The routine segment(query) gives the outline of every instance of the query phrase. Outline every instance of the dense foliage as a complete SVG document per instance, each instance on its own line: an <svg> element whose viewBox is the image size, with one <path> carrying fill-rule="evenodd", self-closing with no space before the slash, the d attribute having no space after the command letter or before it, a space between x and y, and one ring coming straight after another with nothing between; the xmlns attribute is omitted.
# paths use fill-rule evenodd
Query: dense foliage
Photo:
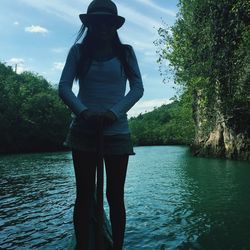
<svg viewBox="0 0 250 250"><path fill-rule="evenodd" d="M14 152L47 151L61 149L66 132L70 117L70 112L61 101L58 97L57 91L42 77L29 72L25 72L19 75L14 72L11 68L0 62L0 147L0 153Z"/></svg>
<svg viewBox="0 0 250 250"><path fill-rule="evenodd" d="M64 149L63 144L71 118L70 117L70 111L62 102L58 96L57 89L53 88L43 77L29 72L25 72L19 75L13 72L12 68L0 63L0 86L1 90L0 95L0 153L26 152L47 151L51 151ZM168 105L164 105L151 112L130 119L129 123L131 128L133 141L138 145L186 144L188 144L192 141L194 134L194 125L192 119L192 114L189 97L183 95L182 101L176 101Z"/></svg>
<svg viewBox="0 0 250 250"><path fill-rule="evenodd" d="M250 133L249 125L250 123L250 16L250 1L242 0L180 0L179 5L180 9L177 20L174 26L170 28L166 27L159 29L160 38L156 43L159 47L159 63L163 65L168 61L174 72L175 78L175 82L183 87L189 94L193 96L193 101L196 109L199 108L199 115L196 111L196 124L202 132L208 134L213 130L214 126L220 122L224 122L237 133Z"/></svg>
<svg viewBox="0 0 250 250"><path fill-rule="evenodd" d="M193 142L194 136L194 123L192 117L192 110L190 105L190 101L188 95L183 95L181 101L175 101L170 104L166 105L162 105L161 107L155 109L154 111L139 115L138 117L132 118L128 121L131 129L133 142L137 145L158 145L181 144L189 144Z"/></svg>

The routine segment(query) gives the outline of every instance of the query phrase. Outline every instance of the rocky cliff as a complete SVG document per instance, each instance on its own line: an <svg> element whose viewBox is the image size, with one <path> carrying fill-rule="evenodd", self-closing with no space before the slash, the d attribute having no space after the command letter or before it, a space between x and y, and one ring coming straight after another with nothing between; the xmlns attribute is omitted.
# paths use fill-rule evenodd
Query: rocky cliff
<svg viewBox="0 0 250 250"><path fill-rule="evenodd" d="M247 104L243 107L235 107L230 116L227 116L221 112L220 102L218 99L215 105L213 105L213 113L204 104L205 97L203 96L201 91L200 91L194 95L193 113L196 126L196 135L195 140L192 146L192 150L195 155L225 158L239 160L250 160L250 110Z"/></svg>

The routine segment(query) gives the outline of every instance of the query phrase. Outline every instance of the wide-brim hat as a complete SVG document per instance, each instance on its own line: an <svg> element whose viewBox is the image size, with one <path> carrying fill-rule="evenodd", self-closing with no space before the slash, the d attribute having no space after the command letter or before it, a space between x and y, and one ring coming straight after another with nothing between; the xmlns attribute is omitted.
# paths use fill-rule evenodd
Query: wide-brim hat
<svg viewBox="0 0 250 250"><path fill-rule="evenodd" d="M116 28L117 29L118 29L124 24L125 20L125 18L118 15L118 11L116 5L110 0L93 0L89 5L87 9L87 13L85 14L80 14L79 17L83 24L87 26L92 22L90 21L96 20L97 17L107 17L112 20L112 22Z"/></svg>

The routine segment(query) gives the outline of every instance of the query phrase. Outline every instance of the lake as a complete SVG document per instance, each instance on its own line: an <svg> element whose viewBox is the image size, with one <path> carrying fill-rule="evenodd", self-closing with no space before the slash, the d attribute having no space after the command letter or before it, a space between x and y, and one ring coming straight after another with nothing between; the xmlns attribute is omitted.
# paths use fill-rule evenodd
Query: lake
<svg viewBox="0 0 250 250"><path fill-rule="evenodd" d="M250 162L223 160L192 157L187 147L181 146L149 146L147 147L135 147L136 155L130 157L125 189L125 200L127 212L127 220L124 250L186 249L239 250L250 249ZM73 231L72 217L75 194L75 183L71 152L58 152L52 153L27 154L0 156L0 249L66 249ZM105 200L105 209L108 214L108 206Z"/></svg>

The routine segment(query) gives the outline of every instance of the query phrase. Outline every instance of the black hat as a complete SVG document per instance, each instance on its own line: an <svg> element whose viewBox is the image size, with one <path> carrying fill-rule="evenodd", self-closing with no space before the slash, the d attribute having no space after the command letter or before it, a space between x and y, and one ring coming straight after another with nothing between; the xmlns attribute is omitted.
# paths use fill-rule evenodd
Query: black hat
<svg viewBox="0 0 250 250"><path fill-rule="evenodd" d="M91 24L91 20L95 20L96 17L107 17L112 18L112 20L114 23L117 29L118 29L124 24L125 20L125 18L120 16L118 16L118 11L116 5L110 0L93 0L89 5L87 9L87 13L85 14L80 14L79 17L83 24L87 26L90 22Z"/></svg>

